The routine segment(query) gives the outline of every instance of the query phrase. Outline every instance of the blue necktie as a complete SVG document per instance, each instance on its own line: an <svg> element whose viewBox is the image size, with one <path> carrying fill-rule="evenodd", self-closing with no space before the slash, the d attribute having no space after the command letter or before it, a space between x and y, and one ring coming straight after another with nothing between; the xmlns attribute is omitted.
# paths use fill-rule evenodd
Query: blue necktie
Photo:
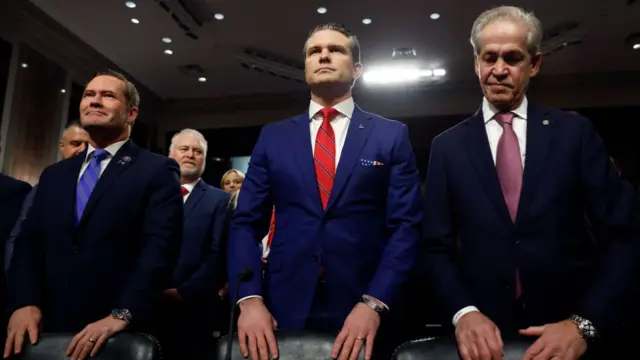
<svg viewBox="0 0 640 360"><path fill-rule="evenodd" d="M91 159L89 164L82 175L77 185L76 204L76 217L77 223L79 223L88 201L93 190L94 189L100 175L101 165L101 161L107 158L109 154L105 149L95 149L90 155Z"/></svg>

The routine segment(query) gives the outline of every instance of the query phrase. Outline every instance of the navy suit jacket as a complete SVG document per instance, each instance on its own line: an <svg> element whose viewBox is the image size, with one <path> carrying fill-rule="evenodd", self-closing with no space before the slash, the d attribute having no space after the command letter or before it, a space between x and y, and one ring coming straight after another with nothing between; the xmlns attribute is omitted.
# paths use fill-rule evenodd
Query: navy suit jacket
<svg viewBox="0 0 640 360"><path fill-rule="evenodd" d="M183 240L179 258L173 277L174 285L185 301L193 300L198 303L205 303L226 283L226 249L229 215L228 207L229 201L229 194L219 189L213 187L200 180L194 187L184 204L184 217Z"/></svg>
<svg viewBox="0 0 640 360"><path fill-rule="evenodd" d="M431 280L444 309L444 321L450 322L455 312L466 306L473 305L495 322L504 334L516 330L514 307L516 267L520 272L526 321L534 326L564 320L571 314L577 314L590 320L602 332L615 328L621 321L625 302L636 281L638 271L640 236L637 219L637 202L630 184L620 179L608 156L604 143L588 119L560 111L528 105L526 154L521 195L515 225L511 220L504 200L491 153L481 111L434 139L427 174L424 230L428 248L427 266L431 269ZM585 211L593 223L599 241L594 244L587 231Z"/></svg>
<svg viewBox="0 0 640 360"><path fill-rule="evenodd" d="M37 190L37 185L35 185L24 199L21 209L20 214L14 225L6 242L4 247L5 251L4 260L4 266L5 276L8 276L8 273L11 262L14 247L15 239L19 234L22 227L22 223L26 217L31 206Z"/></svg>
<svg viewBox="0 0 640 360"><path fill-rule="evenodd" d="M139 148L129 140L116 153L100 177L91 195L79 224L76 224L75 213L76 189L79 175L86 153L54 164L45 169L41 177L33 204L23 224L22 231L16 240L12 265L9 273L10 311L31 305L41 307L45 331L64 332L77 332L90 323L108 316L113 308L125 308L131 311L134 324L145 325L150 319L154 301L159 300L168 287L179 249L182 232L182 201L179 179L179 170L175 161Z"/></svg>
<svg viewBox="0 0 640 360"><path fill-rule="evenodd" d="M364 112L356 107L352 116L339 162L331 195L326 211L322 207L316 181L308 113L264 127L255 147L232 220L228 263L230 282L234 290L238 272L245 268L251 269L254 275L251 280L240 285L239 296L262 295L266 304L282 328L304 328L309 313L318 281L320 261L324 263L325 271L326 307L338 328L363 294L373 296L393 308L397 306L398 294L405 284L416 259L422 219L418 173L406 125ZM260 275L263 269L260 243L268 228L273 204L276 209L276 229L265 270L264 285ZM376 166L372 165L373 160L380 163Z"/></svg>

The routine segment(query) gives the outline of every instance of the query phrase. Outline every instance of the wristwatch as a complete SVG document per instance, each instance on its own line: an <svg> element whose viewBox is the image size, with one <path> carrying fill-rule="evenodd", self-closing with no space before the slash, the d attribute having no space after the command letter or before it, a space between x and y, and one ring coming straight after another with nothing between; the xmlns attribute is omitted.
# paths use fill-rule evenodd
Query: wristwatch
<svg viewBox="0 0 640 360"><path fill-rule="evenodd" d="M580 316L574 314L570 316L568 320L575 324L577 327L581 337L588 342L592 341L598 338L599 334L592 322Z"/></svg>
<svg viewBox="0 0 640 360"><path fill-rule="evenodd" d="M117 319L125 321L128 326L132 321L132 316L131 312L127 309L113 309L110 315L116 319Z"/></svg>
<svg viewBox="0 0 640 360"><path fill-rule="evenodd" d="M384 314L387 311L385 307L379 306L378 304L366 297L362 297L360 301L361 302L368 306L380 315Z"/></svg>

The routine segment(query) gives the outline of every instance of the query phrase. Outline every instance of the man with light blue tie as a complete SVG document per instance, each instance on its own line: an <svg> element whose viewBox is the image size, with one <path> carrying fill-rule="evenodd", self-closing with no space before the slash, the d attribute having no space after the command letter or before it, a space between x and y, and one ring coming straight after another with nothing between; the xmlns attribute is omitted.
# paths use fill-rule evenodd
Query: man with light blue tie
<svg viewBox="0 0 640 360"><path fill-rule="evenodd" d="M182 235L182 202L177 164L172 160L139 148L128 137L138 113L139 97L136 87L125 77L113 70L97 74L86 86L80 106L81 123L91 137L85 153L49 166L42 174L32 207L16 240L13 261L8 279L10 296L9 301L11 315L4 355L20 352L26 336L31 343L37 341L39 331L77 333L66 352L74 359L82 359L95 355L112 335L125 329L146 329L154 318L152 311L170 282Z"/></svg>
<svg viewBox="0 0 640 360"><path fill-rule="evenodd" d="M308 112L264 127L255 147L233 218L229 243L229 283L240 292L238 331L241 352L255 360L278 355L274 329L307 329L337 334L331 357L343 359L353 358L363 351L368 360L374 351L380 359L389 358L393 349L393 320L401 307L400 295L413 268L417 255L421 220L419 179L406 125L361 110L352 99L352 87L361 74L360 49L357 38L341 25L325 23L312 31L304 47L305 73L311 94ZM263 265L260 243L268 228L275 205L275 232L262 278ZM254 273L253 279L238 285L238 276L246 267Z"/></svg>

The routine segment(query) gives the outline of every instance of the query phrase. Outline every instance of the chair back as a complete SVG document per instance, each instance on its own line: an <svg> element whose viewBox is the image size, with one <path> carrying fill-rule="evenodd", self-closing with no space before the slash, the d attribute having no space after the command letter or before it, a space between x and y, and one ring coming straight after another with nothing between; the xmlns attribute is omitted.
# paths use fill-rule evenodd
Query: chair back
<svg viewBox="0 0 640 360"><path fill-rule="evenodd" d="M123 332L116 335L109 339L105 345L93 359L98 360L161 360L161 352L159 344L155 338L147 334L129 333ZM32 346L29 341L25 341L25 345L21 355L14 358L22 360L67 360L66 351L74 335L64 334L45 334L40 335L38 342Z"/></svg>
<svg viewBox="0 0 640 360"><path fill-rule="evenodd" d="M427 338L411 341L406 343L397 348L392 357L393 360L460 360L458 353L457 346L455 339L451 338ZM504 341L504 355L503 360L521 360L528 348L533 343L533 339L526 339L520 338L510 341Z"/></svg>

